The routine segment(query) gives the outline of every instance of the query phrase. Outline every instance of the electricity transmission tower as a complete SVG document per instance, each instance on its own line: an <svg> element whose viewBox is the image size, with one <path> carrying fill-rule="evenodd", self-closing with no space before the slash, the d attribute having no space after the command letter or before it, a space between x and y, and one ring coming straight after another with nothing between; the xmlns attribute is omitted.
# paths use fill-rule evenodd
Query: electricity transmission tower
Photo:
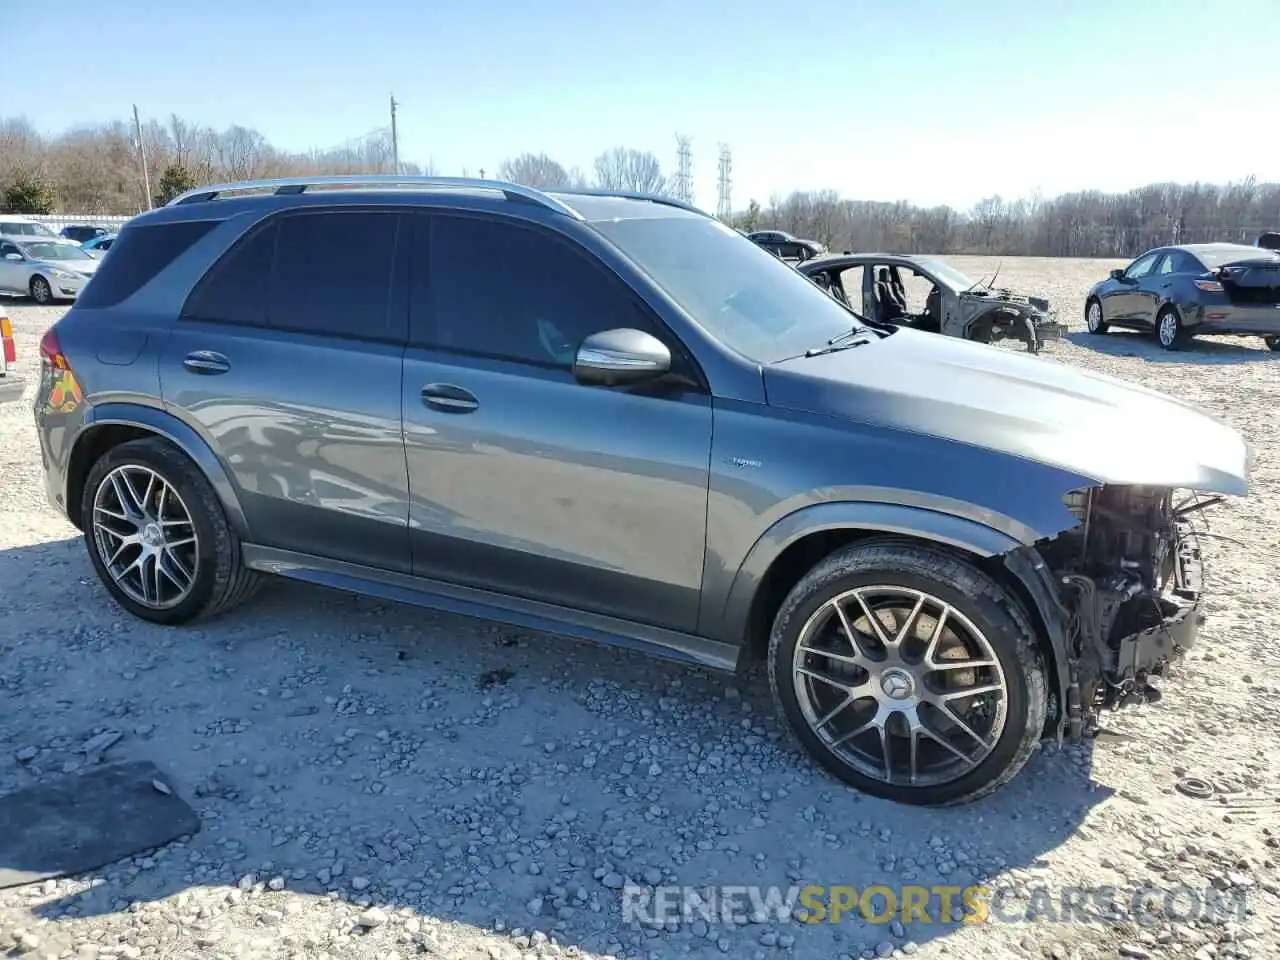
<svg viewBox="0 0 1280 960"><path fill-rule="evenodd" d="M718 191L717 218L726 223L730 222L732 218L731 187L731 155L730 148L725 144L720 144L719 150L718 177Z"/></svg>
<svg viewBox="0 0 1280 960"><path fill-rule="evenodd" d="M675 175L674 190L675 198L689 204L693 204L693 190L691 144L690 138L685 135L676 133L677 148L677 171Z"/></svg>

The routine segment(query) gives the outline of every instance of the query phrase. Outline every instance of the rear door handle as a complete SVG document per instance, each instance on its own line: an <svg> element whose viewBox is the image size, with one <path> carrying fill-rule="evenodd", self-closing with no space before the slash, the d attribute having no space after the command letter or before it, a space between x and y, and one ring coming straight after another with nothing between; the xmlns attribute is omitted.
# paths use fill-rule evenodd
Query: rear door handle
<svg viewBox="0 0 1280 960"><path fill-rule="evenodd" d="M189 353L183 360L184 367L193 373L202 374L220 374L229 371L230 367L229 362L225 356L217 352L208 350L199 350Z"/></svg>
<svg viewBox="0 0 1280 960"><path fill-rule="evenodd" d="M468 413L478 409L478 399L468 391L454 385L442 383L433 383L422 387L422 402L427 406L443 412L454 413Z"/></svg>

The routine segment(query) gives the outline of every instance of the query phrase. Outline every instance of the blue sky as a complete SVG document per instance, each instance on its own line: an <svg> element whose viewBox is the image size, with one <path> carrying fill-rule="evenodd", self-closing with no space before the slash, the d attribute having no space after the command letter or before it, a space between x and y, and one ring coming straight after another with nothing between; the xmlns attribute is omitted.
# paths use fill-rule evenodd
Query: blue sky
<svg viewBox="0 0 1280 960"><path fill-rule="evenodd" d="M850 197L966 206L996 192L1006 197L1090 188L1116 190L1156 180L1280 179L1280 138L1275 125L1280 94L1280 0L1078 0L1060 5L1035 0L654 0L611 3L587 0L457 2L314 0L107 0L61 7L32 18L25 0L0 0L0 116L25 115L45 132L127 116L135 101L145 118L178 115L220 127L235 123L257 128L277 145L293 150L334 145L386 123L389 93L398 98L402 159L433 162L441 173L492 173L503 159L529 149L588 170L595 154L619 144L652 151L673 170L676 130L692 136L697 202L714 209L717 142L732 147L734 205L795 189L831 187Z"/></svg>

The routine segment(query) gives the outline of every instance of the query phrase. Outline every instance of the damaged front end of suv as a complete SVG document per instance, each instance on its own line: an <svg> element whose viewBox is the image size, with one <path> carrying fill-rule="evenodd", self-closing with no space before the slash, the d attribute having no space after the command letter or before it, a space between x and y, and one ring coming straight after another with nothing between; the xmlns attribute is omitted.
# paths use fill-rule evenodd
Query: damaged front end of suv
<svg viewBox="0 0 1280 960"><path fill-rule="evenodd" d="M1192 494L1179 501L1170 487L1112 484L1070 492L1065 499L1069 510L1079 521L1075 527L1006 556L1005 563L1025 582L1044 587L1035 598L1044 616L1059 664L1059 702L1051 712L1049 735L1076 742L1096 732L1103 711L1158 701L1162 695L1155 682L1194 645L1201 625L1202 557L1192 517L1223 499Z"/></svg>

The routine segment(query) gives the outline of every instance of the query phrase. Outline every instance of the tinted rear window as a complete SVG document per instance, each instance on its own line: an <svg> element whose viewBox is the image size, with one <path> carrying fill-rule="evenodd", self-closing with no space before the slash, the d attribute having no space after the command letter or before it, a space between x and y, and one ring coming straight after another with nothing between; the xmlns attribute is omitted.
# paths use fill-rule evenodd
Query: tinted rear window
<svg viewBox="0 0 1280 960"><path fill-rule="evenodd" d="M126 226L114 242L111 258L101 260L101 265L79 296L78 306L90 308L108 307L119 303L133 294L221 221L183 221L163 224Z"/></svg>

